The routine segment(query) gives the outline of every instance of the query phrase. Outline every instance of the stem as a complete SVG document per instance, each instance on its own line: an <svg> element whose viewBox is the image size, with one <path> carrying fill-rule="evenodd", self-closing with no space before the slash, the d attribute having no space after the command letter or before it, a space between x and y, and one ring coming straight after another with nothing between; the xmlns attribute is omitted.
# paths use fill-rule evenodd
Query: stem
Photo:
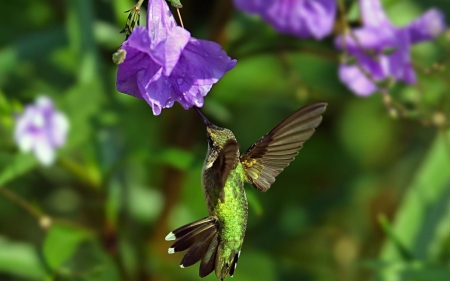
<svg viewBox="0 0 450 281"><path fill-rule="evenodd" d="M34 206L10 190L4 187L0 187L0 193L21 207L31 215L37 219L40 220L44 217L46 217L47 216Z"/></svg>
<svg viewBox="0 0 450 281"><path fill-rule="evenodd" d="M100 189L101 184L101 180L99 178L92 175L92 172L83 166L67 158L60 157L58 160L58 164L62 167L68 171L77 178L88 185L89 186L96 190Z"/></svg>
<svg viewBox="0 0 450 281"><path fill-rule="evenodd" d="M40 227L45 230L48 230L54 222L63 225L70 226L76 228L82 229L92 234L95 232L86 227L77 223L65 219L59 218L54 218L45 213L9 189L4 187L0 187L0 193L10 200L18 205L28 213L32 216L37 219Z"/></svg>
<svg viewBox="0 0 450 281"><path fill-rule="evenodd" d="M180 21L181 27L184 28L184 26L180 11L180 9L179 8L175 8L177 9L177 13Z"/></svg>
<svg viewBox="0 0 450 281"><path fill-rule="evenodd" d="M445 70L445 65L444 65L441 63L435 63L430 67L423 67L415 63L412 63L413 68L418 71L422 73L424 75L430 76L438 80L448 86L450 85L449 81L446 78L436 74L437 71L442 72Z"/></svg>

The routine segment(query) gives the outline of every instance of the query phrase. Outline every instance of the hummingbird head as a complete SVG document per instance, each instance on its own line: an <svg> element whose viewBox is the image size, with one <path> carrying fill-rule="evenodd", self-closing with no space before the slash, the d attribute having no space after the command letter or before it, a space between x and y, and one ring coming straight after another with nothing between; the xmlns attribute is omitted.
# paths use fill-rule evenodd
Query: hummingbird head
<svg viewBox="0 0 450 281"><path fill-rule="evenodd" d="M198 108L194 107L197 112L203 121L206 127L207 132L208 150L208 155L206 160L206 168L211 167L214 162L227 141L230 139L236 140L234 134L228 129L219 127L210 122Z"/></svg>

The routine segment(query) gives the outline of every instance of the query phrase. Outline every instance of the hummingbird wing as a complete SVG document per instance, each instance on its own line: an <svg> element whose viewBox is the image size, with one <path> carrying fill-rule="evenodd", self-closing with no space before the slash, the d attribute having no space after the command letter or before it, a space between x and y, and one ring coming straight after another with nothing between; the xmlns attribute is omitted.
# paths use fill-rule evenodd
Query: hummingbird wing
<svg viewBox="0 0 450 281"><path fill-rule="evenodd" d="M213 167L219 171L220 183L221 184L220 189L220 198L223 203L224 201L224 187L227 179L231 171L237 167L236 159L238 155L239 147L237 141L230 138L224 145L217 158L213 165Z"/></svg>
<svg viewBox="0 0 450 281"><path fill-rule="evenodd" d="M171 232L166 236L165 241L171 241L176 240L174 244L169 248L168 253L170 254L183 251L188 250L180 263L180 267L184 268L192 265L201 260L200 271L199 270L200 277L206 276L214 270L218 241L218 223L215 217L210 216L193 222L183 226Z"/></svg>
<svg viewBox="0 0 450 281"><path fill-rule="evenodd" d="M263 192L267 191L273 183L278 175L293 161L298 152L302 147L304 142L308 140L313 134L317 126L321 123L322 119L321 115L326 109L327 103L316 103L314 104L305 106L299 109L283 121L249 148L245 153L241 155L240 160L244 168L247 179L253 187Z"/></svg>

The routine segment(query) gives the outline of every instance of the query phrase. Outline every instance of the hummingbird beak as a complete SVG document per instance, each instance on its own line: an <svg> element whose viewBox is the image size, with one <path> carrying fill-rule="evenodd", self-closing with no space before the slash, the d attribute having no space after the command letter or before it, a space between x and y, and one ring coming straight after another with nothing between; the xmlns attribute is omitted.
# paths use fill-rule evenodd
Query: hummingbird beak
<svg viewBox="0 0 450 281"><path fill-rule="evenodd" d="M199 115L206 126L206 127L210 127L214 125L205 117L205 116L200 110L198 107L195 106L193 107Z"/></svg>

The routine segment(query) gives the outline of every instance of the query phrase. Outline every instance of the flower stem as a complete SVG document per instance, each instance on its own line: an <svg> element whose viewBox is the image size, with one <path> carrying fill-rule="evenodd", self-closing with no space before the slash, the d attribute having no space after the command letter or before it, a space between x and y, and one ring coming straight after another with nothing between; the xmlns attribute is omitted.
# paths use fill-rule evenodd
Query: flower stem
<svg viewBox="0 0 450 281"><path fill-rule="evenodd" d="M181 27L184 28L184 26L180 11L180 9L179 8L175 8L177 9L177 13L180 21Z"/></svg>
<svg viewBox="0 0 450 281"><path fill-rule="evenodd" d="M65 219L59 218L54 218L42 211L38 208L27 201L9 189L5 187L0 187L0 193L10 200L18 205L28 213L32 216L37 219L39 225L43 230L47 230L51 227L54 222L62 225L69 226L80 229L84 230L89 233L94 234L94 232L88 228L84 226L74 222Z"/></svg>
<svg viewBox="0 0 450 281"><path fill-rule="evenodd" d="M4 195L7 198L21 207L32 216L37 219L39 226L44 230L48 230L52 224L53 219L24 199L12 191L4 187L0 187L0 193Z"/></svg>
<svg viewBox="0 0 450 281"><path fill-rule="evenodd" d="M39 220L43 217L45 216L40 210L10 190L4 187L0 187L0 193L21 207L31 215L37 219Z"/></svg>
<svg viewBox="0 0 450 281"><path fill-rule="evenodd" d="M100 189L101 185L101 181L98 176L93 175L92 171L81 165L67 158L61 157L58 160L58 164L69 172L77 178L79 179L91 187L96 190Z"/></svg>

